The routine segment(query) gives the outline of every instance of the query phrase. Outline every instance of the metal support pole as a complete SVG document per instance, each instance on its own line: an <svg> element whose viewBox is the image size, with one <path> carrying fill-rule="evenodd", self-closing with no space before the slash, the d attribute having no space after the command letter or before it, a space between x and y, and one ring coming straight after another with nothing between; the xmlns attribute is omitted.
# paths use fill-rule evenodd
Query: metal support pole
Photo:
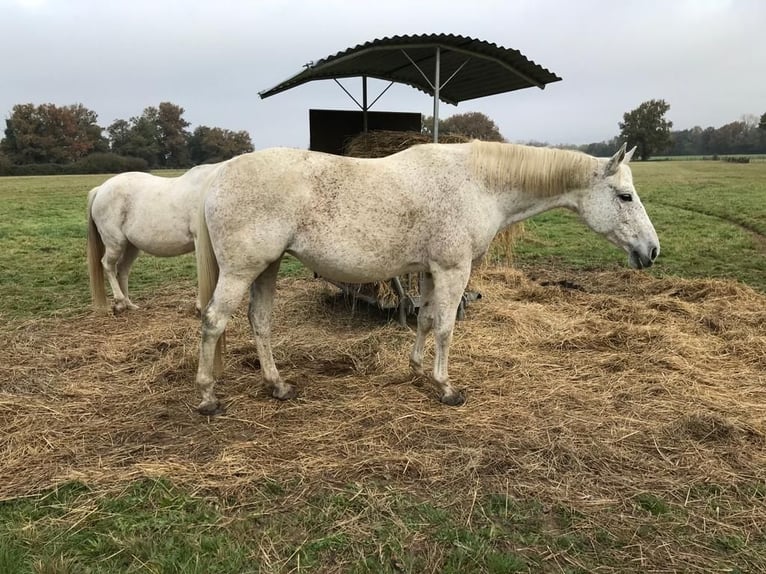
<svg viewBox="0 0 766 574"><path fill-rule="evenodd" d="M433 118L434 123L433 130L433 139L434 143L438 143L439 112L440 80L440 47L436 46L435 71L435 78L433 86L434 90L434 95Z"/></svg>
<svg viewBox="0 0 766 574"><path fill-rule="evenodd" d="M363 114L363 133L368 133L368 114L367 91L367 76L363 74L362 79L362 100L363 104L362 108Z"/></svg>

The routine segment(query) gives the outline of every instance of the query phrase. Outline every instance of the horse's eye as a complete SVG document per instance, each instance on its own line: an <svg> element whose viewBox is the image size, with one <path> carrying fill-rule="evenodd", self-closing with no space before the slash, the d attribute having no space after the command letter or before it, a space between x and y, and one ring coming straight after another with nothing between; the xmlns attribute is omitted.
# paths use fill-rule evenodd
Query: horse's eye
<svg viewBox="0 0 766 574"><path fill-rule="evenodd" d="M619 199L624 202L631 202L633 199L632 194L628 193L622 193L618 195Z"/></svg>

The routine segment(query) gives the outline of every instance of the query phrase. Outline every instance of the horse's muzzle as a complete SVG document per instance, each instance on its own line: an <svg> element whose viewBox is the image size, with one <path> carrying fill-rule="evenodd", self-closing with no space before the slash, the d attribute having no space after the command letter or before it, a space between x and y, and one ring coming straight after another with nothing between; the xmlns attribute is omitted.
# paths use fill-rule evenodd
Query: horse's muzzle
<svg viewBox="0 0 766 574"><path fill-rule="evenodd" d="M643 253L636 249L629 251L629 263L631 267L638 269L644 269L652 266L659 254L659 246L652 246L648 249L648 253Z"/></svg>

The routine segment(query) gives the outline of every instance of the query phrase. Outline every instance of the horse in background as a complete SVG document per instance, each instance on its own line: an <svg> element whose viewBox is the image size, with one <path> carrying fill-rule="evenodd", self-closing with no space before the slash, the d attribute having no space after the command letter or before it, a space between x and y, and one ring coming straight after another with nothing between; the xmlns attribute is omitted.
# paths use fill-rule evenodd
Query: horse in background
<svg viewBox="0 0 766 574"><path fill-rule="evenodd" d="M89 192L87 207L88 224L87 253L90 287L93 303L98 308L105 309L108 305L104 282L105 275L111 288L114 300L113 309L116 314L125 310L138 308L129 298L128 280L131 268L141 251L160 257L178 256L195 250L200 202L220 164L206 164L191 169L179 177L167 178L140 172L129 172L116 175ZM197 299L197 309L201 309Z"/></svg>
<svg viewBox="0 0 766 574"><path fill-rule="evenodd" d="M464 144L422 144L380 159L357 159L295 149L269 149L242 155L227 162L217 171L204 200L198 237L197 256L200 302L204 307L196 382L203 399L197 409L204 415L216 414L221 408L214 391L214 374L221 361L219 341L233 312L250 289L249 317L265 383L276 399L295 397L295 387L283 381L275 365L270 342L271 316L278 270L283 254L290 253L319 275L332 280L351 283L369 283L412 272L424 272L416 339L409 359L413 369L422 375L426 337L432 330L436 341L432 375L444 404L461 405L465 396L452 385L448 373L448 356L458 304L468 281L472 263L482 258L496 233L509 225L554 208L566 208L578 213L587 226L627 252L629 265L638 269L651 266L661 251L657 234L636 192L628 164L635 148L627 153L625 144L612 158L602 159L572 151L476 141Z"/></svg>

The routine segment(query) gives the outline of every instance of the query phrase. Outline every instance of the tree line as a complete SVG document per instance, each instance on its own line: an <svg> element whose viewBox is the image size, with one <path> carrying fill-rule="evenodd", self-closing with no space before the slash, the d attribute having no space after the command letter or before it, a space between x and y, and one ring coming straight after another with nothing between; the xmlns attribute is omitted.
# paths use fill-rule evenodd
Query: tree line
<svg viewBox="0 0 766 574"><path fill-rule="evenodd" d="M190 123L183 118L184 108L169 102L161 102L158 107L151 106L144 109L141 115L115 121L105 129L98 124L96 113L81 104L67 106L20 104L13 107L0 143L0 174L91 173L113 173L121 171L166 168L185 168L200 164L222 161L254 149L248 131L237 131L201 125L189 132ZM609 140L577 146L560 146L574 148L595 156L610 156L624 142L637 146L637 157L644 160L657 155L684 156L703 156L766 154L766 112L760 117L749 115L720 127L701 127L672 131L673 124L664 117L671 107L665 100L650 100L623 115L623 121L617 123L621 132ZM439 133L458 133L468 137L492 141L505 141L496 124L483 113L471 112L439 120ZM422 131L431 134L434 117L424 117ZM546 145L530 141L534 145Z"/></svg>
<svg viewBox="0 0 766 574"><path fill-rule="evenodd" d="M663 100L651 100L642 103L639 107L624 114L623 121L618 123L621 132L611 140L579 146L580 150L595 156L609 156L625 141L630 147L637 145L637 155L642 161L658 155L679 156L704 156L766 154L766 112L759 118L754 115L743 115L740 120L731 122L717 128L711 126L704 128L698 126L688 129L671 131L673 123L665 119L665 115L670 108L669 104Z"/></svg>
<svg viewBox="0 0 766 574"><path fill-rule="evenodd" d="M673 123L665 117L671 106L664 100L658 99L645 102L623 115L622 121L618 122L619 134L608 140L578 146L572 145L557 146L579 150L598 157L610 156L626 141L629 147L637 146L636 158L646 160L657 155L682 156L706 156L766 154L766 112L759 118L753 115L745 115L741 119L717 128L696 126L689 129L672 131ZM458 134L487 141L505 141L496 124L483 113L470 112L439 120L439 134ZM433 116L423 116L422 133L432 134ZM531 145L546 146L550 144L538 142L527 142Z"/></svg>
<svg viewBox="0 0 766 574"><path fill-rule="evenodd" d="M202 125L189 132L190 123L183 118L184 108L170 102L161 102L158 107L151 106L144 109L141 115L115 121L105 129L99 125L97 113L80 104L61 106L50 104L35 105L31 103L15 105L6 121L4 136L0 141L0 173L49 173L108 172L165 168L187 168L197 164L222 161L254 149L249 133Z"/></svg>

